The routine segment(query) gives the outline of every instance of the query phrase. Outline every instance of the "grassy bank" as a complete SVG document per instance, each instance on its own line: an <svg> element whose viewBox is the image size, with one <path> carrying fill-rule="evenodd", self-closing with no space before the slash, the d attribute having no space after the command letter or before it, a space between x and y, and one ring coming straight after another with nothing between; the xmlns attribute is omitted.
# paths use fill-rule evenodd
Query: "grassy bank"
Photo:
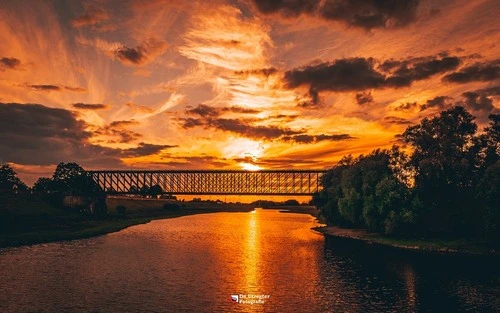
<svg viewBox="0 0 500 313"><path fill-rule="evenodd" d="M155 219L163 219L196 214L220 212L247 212L253 210L251 206L247 205L204 203L179 203L179 209L169 210L163 209L164 203L172 201L166 200L115 198L107 198L108 216L95 217L56 208L32 196L19 196L4 194L0 194L0 247L9 247L65 240L81 239L105 234L121 230L130 226L145 223ZM126 214L120 214L115 210L119 205L126 206Z"/></svg>
<svg viewBox="0 0 500 313"><path fill-rule="evenodd" d="M391 237L376 233L369 232L362 229L346 229L334 226L316 227L315 230L320 232L327 236L356 240L360 240L370 244L375 244L394 248L420 252L433 253L475 255L485 255L500 256L500 251L493 250L483 241L478 240L464 239L447 240L445 239L414 239Z"/></svg>

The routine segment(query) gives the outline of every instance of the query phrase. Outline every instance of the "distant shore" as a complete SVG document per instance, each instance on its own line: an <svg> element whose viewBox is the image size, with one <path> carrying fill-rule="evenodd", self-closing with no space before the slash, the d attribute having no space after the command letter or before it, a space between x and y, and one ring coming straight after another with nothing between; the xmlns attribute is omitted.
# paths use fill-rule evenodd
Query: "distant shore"
<svg viewBox="0 0 500 313"><path fill-rule="evenodd" d="M494 250L488 247L484 242L462 239L453 240L437 239L414 239L391 237L380 234L370 232L363 229L348 229L335 226L323 226L312 229L321 233L326 236L350 240L355 240L362 241L368 244L390 247L395 249L418 252L424 253L443 254L468 255L491 256L500 257L500 251Z"/></svg>

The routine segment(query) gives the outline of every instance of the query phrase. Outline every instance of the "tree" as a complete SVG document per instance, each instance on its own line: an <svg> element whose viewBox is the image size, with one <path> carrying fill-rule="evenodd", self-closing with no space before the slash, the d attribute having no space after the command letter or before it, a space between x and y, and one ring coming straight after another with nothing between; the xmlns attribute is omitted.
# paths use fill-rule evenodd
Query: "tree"
<svg viewBox="0 0 500 313"><path fill-rule="evenodd" d="M478 203L482 204L484 208L482 216L483 222L483 232L487 240L497 248L500 248L500 161L497 162L486 170L485 174L478 187Z"/></svg>
<svg viewBox="0 0 500 313"><path fill-rule="evenodd" d="M139 194L143 197L147 197L149 194L149 189L150 189L149 185L145 184L139 189Z"/></svg>
<svg viewBox="0 0 500 313"><path fill-rule="evenodd" d="M402 134L405 141L413 146L414 150L409 162L415 171L415 193L426 209L426 213L420 216L420 223L436 234L453 233L464 229L466 211L473 208L474 188L477 183L478 171L477 159L473 157L471 150L475 145L477 126L474 122L474 117L462 107L458 106L442 112L438 116L431 119L424 118L420 124L410 127Z"/></svg>
<svg viewBox="0 0 500 313"><path fill-rule="evenodd" d="M16 173L9 164L4 164L0 166L0 190L26 190L27 188L26 184L23 182L18 178Z"/></svg>
<svg viewBox="0 0 500 313"><path fill-rule="evenodd" d="M59 163L57 166L52 179L57 189L61 194L66 195L94 196L102 193L103 191L100 187L84 169L76 163Z"/></svg>
<svg viewBox="0 0 500 313"><path fill-rule="evenodd" d="M163 193L163 192L162 188L158 185L154 185L149 188L148 193L152 198L157 198L157 196Z"/></svg>
<svg viewBox="0 0 500 313"><path fill-rule="evenodd" d="M139 188L135 185L131 185L129 189L129 193L132 194L138 194L139 192Z"/></svg>
<svg viewBox="0 0 500 313"><path fill-rule="evenodd" d="M33 192L38 195L45 195L56 192L53 180L49 178L44 177L40 177L35 183L32 188Z"/></svg>

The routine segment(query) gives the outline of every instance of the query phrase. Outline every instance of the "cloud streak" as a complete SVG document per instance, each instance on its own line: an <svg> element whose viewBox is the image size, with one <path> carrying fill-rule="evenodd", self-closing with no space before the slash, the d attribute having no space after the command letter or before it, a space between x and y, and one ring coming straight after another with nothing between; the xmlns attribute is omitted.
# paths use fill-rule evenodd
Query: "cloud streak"
<svg viewBox="0 0 500 313"><path fill-rule="evenodd" d="M108 106L104 104L95 104L79 103L75 103L71 105L73 106L72 107L79 109L88 110L100 110L108 108Z"/></svg>

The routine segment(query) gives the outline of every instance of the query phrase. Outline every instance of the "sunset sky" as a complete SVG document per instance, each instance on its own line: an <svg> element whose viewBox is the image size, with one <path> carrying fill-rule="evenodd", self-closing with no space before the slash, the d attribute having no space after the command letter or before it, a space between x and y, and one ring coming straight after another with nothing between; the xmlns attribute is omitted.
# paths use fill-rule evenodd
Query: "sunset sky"
<svg viewBox="0 0 500 313"><path fill-rule="evenodd" d="M489 113L500 113L500 1L376 0L187 1L135 0L58 1L0 0L0 163L9 162L30 186L39 176L50 176L58 162L76 162L88 169L322 169L330 167L344 155L367 153L378 147L387 148L398 142L398 136L405 128L456 104L464 105L483 126Z"/></svg>

